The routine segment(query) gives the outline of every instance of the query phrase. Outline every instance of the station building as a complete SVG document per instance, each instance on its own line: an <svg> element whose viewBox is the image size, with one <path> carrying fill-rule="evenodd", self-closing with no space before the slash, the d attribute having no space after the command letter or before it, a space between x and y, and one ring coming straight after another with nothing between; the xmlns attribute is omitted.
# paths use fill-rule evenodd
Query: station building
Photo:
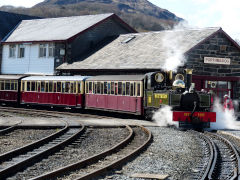
<svg viewBox="0 0 240 180"><path fill-rule="evenodd" d="M27 20L22 21L15 29L2 40L3 48L2 53L1 74L31 74L54 75L56 67L66 62L69 63L73 62L97 45L108 41L112 36L116 36L120 34L132 33L136 33L136 31L122 20L116 15L112 13L107 14L79 16L54 18Z"/></svg>
<svg viewBox="0 0 240 180"><path fill-rule="evenodd" d="M170 67L178 64L177 71L182 73L185 68L190 68L194 69L193 74L193 81L196 85L197 90L205 89L207 91L213 90L212 91L221 98L227 93L232 99L240 99L240 47L231 37L220 28L204 28L202 29L186 29L165 31L141 33L135 33L118 36L110 43L96 50L94 50L84 59L79 58L78 61L71 63L64 63L57 68L60 74L70 75L74 74L89 75L114 74L140 74L167 69Z"/></svg>

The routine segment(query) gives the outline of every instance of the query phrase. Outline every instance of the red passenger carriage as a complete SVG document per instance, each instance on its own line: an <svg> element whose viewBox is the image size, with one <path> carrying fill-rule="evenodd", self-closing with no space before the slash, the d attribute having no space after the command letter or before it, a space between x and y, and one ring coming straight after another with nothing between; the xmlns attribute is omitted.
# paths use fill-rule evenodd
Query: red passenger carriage
<svg viewBox="0 0 240 180"><path fill-rule="evenodd" d="M124 112L139 115L143 115L143 83L144 75L111 75L106 76L97 76L88 78L85 83L85 109L98 109L110 111Z"/></svg>
<svg viewBox="0 0 240 180"><path fill-rule="evenodd" d="M82 76L30 76L32 77L23 78L21 82L21 104L32 104L45 105L53 106L76 107L83 107L84 97L84 80L88 77Z"/></svg>
<svg viewBox="0 0 240 180"><path fill-rule="evenodd" d="M25 77L26 76L14 75L0 75L0 101L3 102L8 103L12 103L16 104L19 103L20 97L20 82L23 77Z"/></svg>

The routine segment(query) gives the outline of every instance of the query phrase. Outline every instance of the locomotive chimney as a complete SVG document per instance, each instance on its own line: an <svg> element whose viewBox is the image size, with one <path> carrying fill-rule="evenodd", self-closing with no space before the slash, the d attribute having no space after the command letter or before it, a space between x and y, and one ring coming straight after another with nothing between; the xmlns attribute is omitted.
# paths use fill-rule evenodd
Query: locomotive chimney
<svg viewBox="0 0 240 180"><path fill-rule="evenodd" d="M185 69L186 73L186 87L188 91L191 86L192 80L192 75L193 69Z"/></svg>

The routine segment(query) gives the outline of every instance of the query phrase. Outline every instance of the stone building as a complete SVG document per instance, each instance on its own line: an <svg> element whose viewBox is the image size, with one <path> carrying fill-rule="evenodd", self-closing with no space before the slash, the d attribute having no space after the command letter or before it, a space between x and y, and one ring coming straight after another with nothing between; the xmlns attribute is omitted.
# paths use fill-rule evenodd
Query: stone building
<svg viewBox="0 0 240 180"><path fill-rule="evenodd" d="M149 72L162 70L175 69L179 72L183 72L183 69L188 68L193 68L193 80L196 84L196 89L199 90L204 89L208 91L211 90L221 97L225 94L229 94L232 98L237 99L240 97L239 78L240 80L240 47L233 39L220 28L205 28L203 29L186 29L167 31L141 33L137 33L118 36L115 40L103 47L93 54L90 53L87 57L71 64L65 63L57 68L60 74L76 74L87 75L110 74L141 74Z"/></svg>
<svg viewBox="0 0 240 180"><path fill-rule="evenodd" d="M1 72L3 74L38 74L51 75L55 74L55 68L65 62L70 63L83 56L92 49L100 44L107 42L112 38L120 34L135 33L136 31L114 14L110 13L111 14L105 14L81 16L54 18L39 19L33 20L24 20L2 41L3 45L3 52Z"/></svg>

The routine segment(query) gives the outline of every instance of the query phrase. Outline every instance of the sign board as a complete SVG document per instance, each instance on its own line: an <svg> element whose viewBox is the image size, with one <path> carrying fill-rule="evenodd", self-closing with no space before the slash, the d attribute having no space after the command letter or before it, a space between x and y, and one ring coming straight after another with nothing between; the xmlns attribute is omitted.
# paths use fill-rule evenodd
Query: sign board
<svg viewBox="0 0 240 180"><path fill-rule="evenodd" d="M231 63L231 59L229 58L224 58L210 57L204 57L204 63L211 64L215 64L230 65Z"/></svg>

